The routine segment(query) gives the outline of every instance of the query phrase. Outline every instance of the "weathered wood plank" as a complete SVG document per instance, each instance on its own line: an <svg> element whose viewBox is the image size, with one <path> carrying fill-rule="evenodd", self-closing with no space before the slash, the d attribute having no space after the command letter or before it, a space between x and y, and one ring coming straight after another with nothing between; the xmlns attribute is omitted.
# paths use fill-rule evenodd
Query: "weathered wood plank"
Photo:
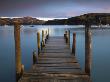
<svg viewBox="0 0 110 82"><path fill-rule="evenodd" d="M71 82L91 82L89 76L85 74L57 74L57 73L56 74L48 74L48 73L28 73L28 74L26 73L26 74L24 74L25 78L24 78L26 80L26 79L33 80L36 82L36 81L40 81L42 79L43 79L42 82L44 82L46 80L50 81L50 82L53 82L52 80L56 80L56 82L62 82L63 81L63 82L70 82L71 81ZM19 81L22 82L22 81ZM29 81L29 82L31 82ZM55 82L55 81L54 82Z"/></svg>
<svg viewBox="0 0 110 82"><path fill-rule="evenodd" d="M41 52L39 56L63 56L67 56L71 58L71 57L75 57L74 56L71 52L65 53L49 53ZM66 58L67 57L65 57L65 58Z"/></svg>
<svg viewBox="0 0 110 82"><path fill-rule="evenodd" d="M61 67L66 66L73 66L74 67L75 66L80 67L78 63L71 63L73 64L69 63L65 63L67 64L61 63L57 64L37 64L32 67L36 66L40 67L41 66L47 67L46 66L48 67L49 66L55 66L53 67L57 66L55 67L59 66L63 66Z"/></svg>

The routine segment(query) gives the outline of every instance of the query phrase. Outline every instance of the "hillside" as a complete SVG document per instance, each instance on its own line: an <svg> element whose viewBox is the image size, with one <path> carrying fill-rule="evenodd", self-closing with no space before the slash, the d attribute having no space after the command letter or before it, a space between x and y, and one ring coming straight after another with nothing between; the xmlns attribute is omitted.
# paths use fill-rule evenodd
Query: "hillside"
<svg viewBox="0 0 110 82"><path fill-rule="evenodd" d="M89 20L92 25L96 25L103 24L103 25L110 24L110 13L88 13L90 14L79 15L81 16L72 17L67 19L57 20L53 20L45 22L45 25L84 25L86 18L87 15L89 18Z"/></svg>

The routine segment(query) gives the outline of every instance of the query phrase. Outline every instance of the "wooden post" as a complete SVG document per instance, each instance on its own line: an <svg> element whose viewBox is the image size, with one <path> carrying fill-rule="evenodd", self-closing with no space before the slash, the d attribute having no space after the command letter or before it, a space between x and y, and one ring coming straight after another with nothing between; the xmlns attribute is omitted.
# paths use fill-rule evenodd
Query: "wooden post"
<svg viewBox="0 0 110 82"><path fill-rule="evenodd" d="M24 66L25 65L21 64L21 75L23 75L24 71Z"/></svg>
<svg viewBox="0 0 110 82"><path fill-rule="evenodd" d="M42 42L44 38L44 30L42 30Z"/></svg>
<svg viewBox="0 0 110 82"><path fill-rule="evenodd" d="M47 29L46 32L45 43L46 45L48 34L47 33Z"/></svg>
<svg viewBox="0 0 110 82"><path fill-rule="evenodd" d="M72 52L75 56L76 52L76 33L73 33L73 41L72 48Z"/></svg>
<svg viewBox="0 0 110 82"><path fill-rule="evenodd" d="M36 53L37 52L33 51L33 64L36 64L37 60Z"/></svg>
<svg viewBox="0 0 110 82"><path fill-rule="evenodd" d="M67 33L67 31L65 31L64 36L65 40L66 39Z"/></svg>
<svg viewBox="0 0 110 82"><path fill-rule="evenodd" d="M49 37L49 29L48 27L48 31L47 40Z"/></svg>
<svg viewBox="0 0 110 82"><path fill-rule="evenodd" d="M14 32L15 46L15 50L16 64L16 80L18 81L20 79L21 75L21 53L20 40L20 23L18 21L14 21Z"/></svg>
<svg viewBox="0 0 110 82"><path fill-rule="evenodd" d="M64 34L64 39L66 39L66 34Z"/></svg>
<svg viewBox="0 0 110 82"><path fill-rule="evenodd" d="M68 44L70 47L70 30L68 30Z"/></svg>
<svg viewBox="0 0 110 82"><path fill-rule="evenodd" d="M47 36L48 34L46 29L46 31L46 38L47 40Z"/></svg>
<svg viewBox="0 0 110 82"><path fill-rule="evenodd" d="M42 40L41 43L41 51L43 49L42 44Z"/></svg>
<svg viewBox="0 0 110 82"><path fill-rule="evenodd" d="M91 54L92 56L91 51L91 36L90 27L89 23L86 23L85 28L85 71L89 76L91 73Z"/></svg>
<svg viewBox="0 0 110 82"><path fill-rule="evenodd" d="M40 53L40 34L41 33L37 32L37 39L38 51L38 56Z"/></svg>
<svg viewBox="0 0 110 82"><path fill-rule="evenodd" d="M65 32L65 38L67 44L68 42L68 35L66 30Z"/></svg>
<svg viewBox="0 0 110 82"><path fill-rule="evenodd" d="M42 47L46 46L45 45L44 36L44 30L42 30Z"/></svg>
<svg viewBox="0 0 110 82"><path fill-rule="evenodd" d="M47 40L45 37L45 45L47 41Z"/></svg>
<svg viewBox="0 0 110 82"><path fill-rule="evenodd" d="M48 37L49 35L49 27L48 29Z"/></svg>

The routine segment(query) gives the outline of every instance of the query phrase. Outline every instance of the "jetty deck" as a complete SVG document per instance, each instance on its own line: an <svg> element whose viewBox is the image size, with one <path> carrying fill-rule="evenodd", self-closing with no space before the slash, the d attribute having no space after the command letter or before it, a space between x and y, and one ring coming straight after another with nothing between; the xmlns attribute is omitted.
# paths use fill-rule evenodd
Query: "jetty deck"
<svg viewBox="0 0 110 82"><path fill-rule="evenodd" d="M72 52L69 46L66 42L64 37L62 36L52 36L54 37L49 36L48 40L46 41L45 45L40 52L40 54L38 55L36 64L33 64L32 69L28 72L24 72L22 78L18 81L21 82L91 82L90 79L89 75L88 75L83 71L81 69L76 57L75 56Z"/></svg>

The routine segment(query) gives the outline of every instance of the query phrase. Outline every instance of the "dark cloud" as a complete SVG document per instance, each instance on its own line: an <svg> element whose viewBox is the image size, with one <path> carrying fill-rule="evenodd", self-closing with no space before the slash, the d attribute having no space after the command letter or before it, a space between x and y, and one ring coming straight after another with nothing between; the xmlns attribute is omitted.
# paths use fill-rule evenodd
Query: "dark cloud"
<svg viewBox="0 0 110 82"><path fill-rule="evenodd" d="M1 0L0 7L0 16L28 16L45 17L69 17L78 15L86 13L101 12L108 12L109 14L110 10L110 6L109 5L110 1L106 0Z"/></svg>

